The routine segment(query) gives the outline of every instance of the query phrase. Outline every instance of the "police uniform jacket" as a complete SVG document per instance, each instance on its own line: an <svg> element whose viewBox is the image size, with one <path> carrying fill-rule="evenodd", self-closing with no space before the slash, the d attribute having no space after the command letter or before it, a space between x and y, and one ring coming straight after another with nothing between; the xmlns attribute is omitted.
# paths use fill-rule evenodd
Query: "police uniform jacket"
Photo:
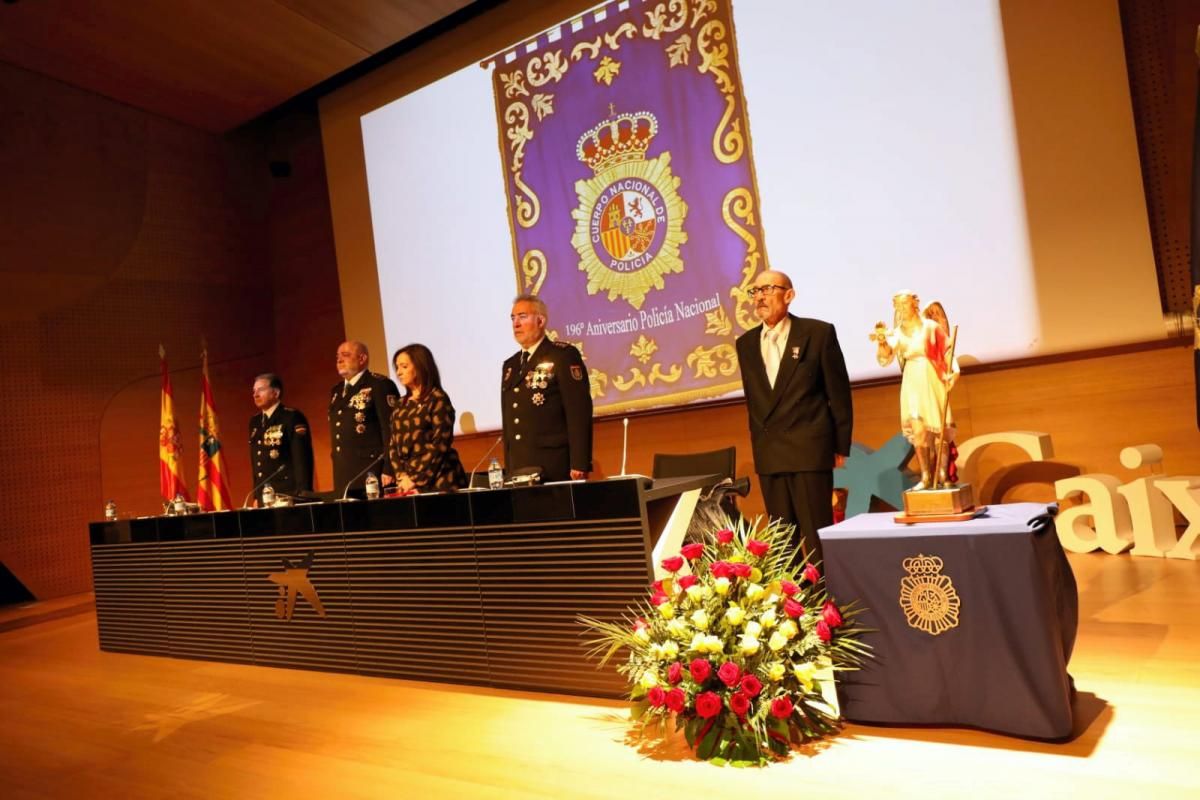
<svg viewBox="0 0 1200 800"><path fill-rule="evenodd" d="M543 481L567 480L570 470L592 471L592 402L588 374L579 351L573 345L544 338L522 367L522 350L514 354L503 364L501 397L506 468L510 473L525 467L540 466Z"/></svg>
<svg viewBox="0 0 1200 800"><path fill-rule="evenodd" d="M382 458L370 471L380 474L392 475L392 468L386 456L391 412L398 403L400 394L396 385L389 377L365 370L354 385L347 388L343 380L332 386L329 413L334 481L334 490L339 494L345 491L348 484L353 478L355 487L361 487L365 480L365 474L358 476L374 460Z"/></svg>
<svg viewBox="0 0 1200 800"><path fill-rule="evenodd" d="M252 474L255 485L267 481L277 493L292 494L312 490L313 472L313 459L312 438L307 420L302 412L278 403L269 417L264 413L255 414L249 421L249 439ZM261 486L256 492L261 503ZM278 469L279 473L271 477Z"/></svg>

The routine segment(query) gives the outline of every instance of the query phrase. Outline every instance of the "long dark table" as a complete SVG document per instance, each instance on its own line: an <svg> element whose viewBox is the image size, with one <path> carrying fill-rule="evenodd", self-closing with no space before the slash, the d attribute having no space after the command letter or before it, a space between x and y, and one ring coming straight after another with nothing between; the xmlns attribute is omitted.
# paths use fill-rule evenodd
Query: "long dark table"
<svg viewBox="0 0 1200 800"><path fill-rule="evenodd" d="M98 522L89 526L100 645L102 650L612 697L623 696L626 684L611 666L601 671L585 658L585 632L575 619L578 614L614 620L648 590L656 543L677 548L700 490L718 480L711 476L658 480L635 478L377 500Z"/></svg>
<svg viewBox="0 0 1200 800"><path fill-rule="evenodd" d="M985 516L961 523L896 524L892 514L862 514L820 531L829 590L840 603L858 599L867 609L860 620L874 631L863 636L876 655L858 671L839 673L838 692L845 718L874 723L966 725L1029 737L1052 739L1068 736L1072 730L1073 685L1067 669L1077 629L1078 601L1074 576L1043 504L1023 503L992 506Z"/></svg>

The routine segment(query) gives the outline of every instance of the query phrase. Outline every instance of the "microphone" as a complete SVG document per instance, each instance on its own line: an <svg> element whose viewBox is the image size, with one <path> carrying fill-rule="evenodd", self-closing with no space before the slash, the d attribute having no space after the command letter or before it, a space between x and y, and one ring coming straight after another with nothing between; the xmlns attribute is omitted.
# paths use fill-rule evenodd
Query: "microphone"
<svg viewBox="0 0 1200 800"><path fill-rule="evenodd" d="M258 490L275 477L286 468L287 464L281 464L277 469L251 489L246 496L243 503L242 509L246 509L250 499Z"/></svg>
<svg viewBox="0 0 1200 800"><path fill-rule="evenodd" d="M340 498L340 501L347 501L349 489L357 479L361 477L382 460L387 453L382 453L375 458L362 470L348 481Z"/></svg>
<svg viewBox="0 0 1200 800"><path fill-rule="evenodd" d="M478 470L478 467L482 465L489 455L494 451L496 447L503 439L503 434L500 434L476 464L469 474L468 484L468 488L473 488L473 479Z"/></svg>
<svg viewBox="0 0 1200 800"><path fill-rule="evenodd" d="M628 435L629 421L627 416L623 420L623 441L621 467L620 476L626 476L626 463L628 440Z"/></svg>

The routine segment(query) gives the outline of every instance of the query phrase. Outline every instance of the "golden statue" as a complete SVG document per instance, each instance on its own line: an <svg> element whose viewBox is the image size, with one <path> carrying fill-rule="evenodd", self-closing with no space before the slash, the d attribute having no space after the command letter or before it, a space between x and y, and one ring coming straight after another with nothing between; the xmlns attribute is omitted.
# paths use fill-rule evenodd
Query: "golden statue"
<svg viewBox="0 0 1200 800"><path fill-rule="evenodd" d="M902 291L893 295L894 323L890 329L878 321L870 338L878 344L877 360L880 366L886 366L896 359L901 367L900 412L903 434L915 449L922 477L914 490L936 489L956 486L957 478L953 463L955 426L948 398L961 372L954 353L957 328L951 331L943 306L935 301L921 311L919 298L914 292Z"/></svg>

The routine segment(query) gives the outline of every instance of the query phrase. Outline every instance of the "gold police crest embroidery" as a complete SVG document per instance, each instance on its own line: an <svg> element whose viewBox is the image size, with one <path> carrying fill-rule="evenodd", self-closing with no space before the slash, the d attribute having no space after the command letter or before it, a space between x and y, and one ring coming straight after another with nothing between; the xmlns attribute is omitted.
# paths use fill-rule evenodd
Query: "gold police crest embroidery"
<svg viewBox="0 0 1200 800"><path fill-rule="evenodd" d="M959 626L960 600L950 578L942 573L943 563L940 557L920 555L906 559L901 563L908 575L901 579L899 603L909 626L935 636Z"/></svg>
<svg viewBox="0 0 1200 800"><path fill-rule="evenodd" d="M585 132L577 142L576 157L593 170L594 177L575 182L579 205L571 214L577 225L571 241L580 257L579 269L588 274L587 289L589 295L607 292L609 302L621 297L637 310L641 308L649 291L664 288L664 276L685 269L678 249L688 238L682 227L689 209L676 191L682 181L671 173L671 154L667 151L652 159L645 158L658 127L656 116L646 111L616 115Z"/></svg>

